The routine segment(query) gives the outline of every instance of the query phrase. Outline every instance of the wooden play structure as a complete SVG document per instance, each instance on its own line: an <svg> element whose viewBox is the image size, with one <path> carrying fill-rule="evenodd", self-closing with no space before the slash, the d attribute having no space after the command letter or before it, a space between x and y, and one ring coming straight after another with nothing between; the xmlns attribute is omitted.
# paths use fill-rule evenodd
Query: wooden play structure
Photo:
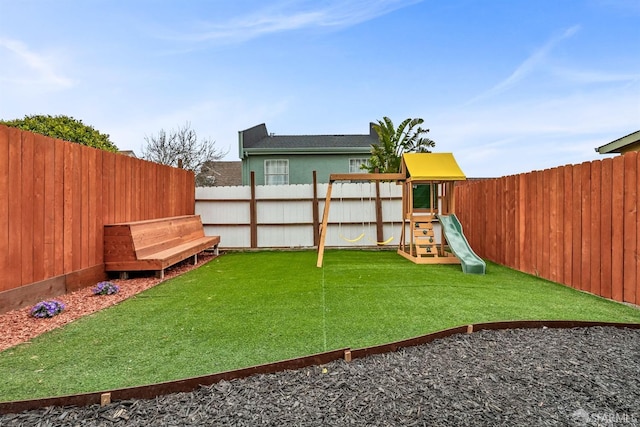
<svg viewBox="0 0 640 427"><path fill-rule="evenodd" d="M451 153L404 153L402 160L400 173L377 173L331 174L327 191L319 239L317 266L322 267L333 183L337 181L393 181L402 186L402 226L398 254L418 264L461 264L465 273L484 273L484 262L472 251L462 233L462 228L455 215L455 182L467 179ZM436 228L440 232L436 236Z"/></svg>
<svg viewBox="0 0 640 427"><path fill-rule="evenodd" d="M438 215L449 215L455 213L455 202L454 198L455 182L467 179L451 153L408 153L403 155L402 166L406 178L403 182L402 211L403 225L398 254L418 264L459 264L460 260L448 250L443 228L439 227L441 245L436 244L436 229L435 224L439 223Z"/></svg>

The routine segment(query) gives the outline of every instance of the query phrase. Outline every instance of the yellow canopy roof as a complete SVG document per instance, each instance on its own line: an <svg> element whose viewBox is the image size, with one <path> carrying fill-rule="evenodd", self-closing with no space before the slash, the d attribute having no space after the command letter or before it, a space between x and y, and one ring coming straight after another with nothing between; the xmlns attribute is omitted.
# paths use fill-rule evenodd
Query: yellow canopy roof
<svg viewBox="0 0 640 427"><path fill-rule="evenodd" d="M466 177L458 165L452 153L405 153L403 156L403 163L410 176L410 180L415 181L425 180L426 181L450 181L465 180Z"/></svg>

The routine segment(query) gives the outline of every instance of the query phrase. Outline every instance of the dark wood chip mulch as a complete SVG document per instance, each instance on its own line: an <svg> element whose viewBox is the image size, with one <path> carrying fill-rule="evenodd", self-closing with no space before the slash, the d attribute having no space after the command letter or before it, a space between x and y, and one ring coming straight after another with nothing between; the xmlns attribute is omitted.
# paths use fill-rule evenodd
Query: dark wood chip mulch
<svg viewBox="0 0 640 427"><path fill-rule="evenodd" d="M255 426L261 425L312 426L372 425L385 426L635 426L640 425L640 330L593 327L569 329L538 329L483 331L467 335L456 335L421 346L347 362L339 361L321 366L219 383L190 393L179 393L150 400L119 401L104 407L54 407L0 416L0 426L191 426L214 425Z"/></svg>

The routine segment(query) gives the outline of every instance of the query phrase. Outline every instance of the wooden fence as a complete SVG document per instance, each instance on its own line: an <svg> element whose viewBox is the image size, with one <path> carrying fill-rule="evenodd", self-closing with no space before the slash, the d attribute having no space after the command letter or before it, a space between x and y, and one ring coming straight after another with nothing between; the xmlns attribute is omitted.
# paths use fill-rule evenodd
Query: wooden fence
<svg viewBox="0 0 640 427"><path fill-rule="evenodd" d="M318 232L323 212L328 184L319 184L314 180L314 184L290 185L254 185L233 187L209 187L196 189L196 213L201 215L206 235L222 235L220 247L225 249L238 248L312 248L318 244ZM354 183L334 183L326 240L326 247L377 247L377 243L393 238L389 246L398 245L401 227L401 205L402 187L393 183L358 182Z"/></svg>
<svg viewBox="0 0 640 427"><path fill-rule="evenodd" d="M0 125L0 312L91 284L103 277L103 224L197 213L201 213L207 234L221 235L224 247L314 247L317 243L317 231L327 184L303 186L256 186L198 189L198 200L196 205L193 173L57 140ZM640 304L640 217L638 213L640 178L640 156L635 152L614 158L495 179L468 182L456 186L456 210L472 248L483 258L614 300ZM400 231L400 188L396 186L377 188L369 183L349 183L335 189L328 227L328 246L376 246L376 242L395 236L392 245L397 245ZM367 236L354 244L347 241L363 233Z"/></svg>
<svg viewBox="0 0 640 427"><path fill-rule="evenodd" d="M194 214L195 192L194 173L58 140L0 125L0 312L31 303L36 299L57 295L92 284L104 277L103 254L103 224L188 214Z"/></svg>
<svg viewBox="0 0 640 427"><path fill-rule="evenodd" d="M638 212L640 179L640 156L634 152L613 158L488 180L466 183L456 187L456 212L464 228L464 232L472 248L482 257L509 267L621 302L640 304L640 216Z"/></svg>

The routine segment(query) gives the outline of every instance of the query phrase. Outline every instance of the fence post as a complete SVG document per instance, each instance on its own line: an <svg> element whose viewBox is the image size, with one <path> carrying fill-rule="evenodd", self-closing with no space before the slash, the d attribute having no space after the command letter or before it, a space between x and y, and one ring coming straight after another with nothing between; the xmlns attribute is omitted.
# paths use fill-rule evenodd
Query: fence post
<svg viewBox="0 0 640 427"><path fill-rule="evenodd" d="M384 242L384 231L383 226L384 226L382 210L382 204L380 196L380 181L376 179L375 183L376 195L375 199L376 221L376 225L377 245L383 245L379 242Z"/></svg>
<svg viewBox="0 0 640 427"><path fill-rule="evenodd" d="M313 190L312 212L313 218L313 244L317 247L319 243L319 204L318 199L317 176L317 172L312 170Z"/></svg>
<svg viewBox="0 0 640 427"><path fill-rule="evenodd" d="M250 230L251 248L257 248L257 212L256 193L255 176L255 172L251 170L250 175L251 196L250 207Z"/></svg>

